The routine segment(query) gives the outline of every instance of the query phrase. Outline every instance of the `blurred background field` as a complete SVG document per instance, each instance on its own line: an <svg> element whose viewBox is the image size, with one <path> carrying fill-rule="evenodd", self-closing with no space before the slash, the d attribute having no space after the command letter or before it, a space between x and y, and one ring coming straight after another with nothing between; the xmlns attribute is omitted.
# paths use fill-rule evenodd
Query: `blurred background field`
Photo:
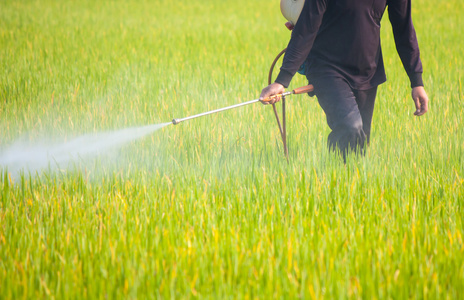
<svg viewBox="0 0 464 300"><path fill-rule="evenodd" d="M415 118L408 80L397 55L387 14L382 22L382 42L388 81L379 88L369 149L365 158L350 157L346 165L325 148L329 130L315 98L296 95L287 101L290 160L286 162L271 107L257 104L171 126L108 153L58 166L52 164L43 170L13 174L0 165L0 298L310 298L462 298L464 284L463 205L464 192L463 49L462 35L464 6L462 1L413 0L413 17L422 54L425 86L431 100L429 114ZM0 10L0 154L20 140L33 144L45 140L70 140L79 135L163 122L257 98L266 84L269 65L280 50L286 47L290 34L279 11L279 1L114 1L1 1ZM290 87L305 85L304 77L295 77Z"/></svg>

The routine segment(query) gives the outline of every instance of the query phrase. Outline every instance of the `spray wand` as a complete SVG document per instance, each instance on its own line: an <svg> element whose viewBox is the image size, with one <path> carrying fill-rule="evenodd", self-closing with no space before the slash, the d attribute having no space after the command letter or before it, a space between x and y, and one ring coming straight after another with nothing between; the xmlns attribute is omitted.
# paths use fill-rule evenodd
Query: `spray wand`
<svg viewBox="0 0 464 300"><path fill-rule="evenodd" d="M260 101L259 99L255 99L250 101L249 101L222 108L202 113L187 117L178 119L174 119L172 120L172 124L176 125L184 121L204 116L236 108L250 104L255 103ZM274 99L278 97L284 98L285 97L290 95L297 94L307 93L313 91L313 87L312 85L309 85L301 87L291 90L293 91L288 91L281 94L274 95L263 100L263 102L269 102Z"/></svg>

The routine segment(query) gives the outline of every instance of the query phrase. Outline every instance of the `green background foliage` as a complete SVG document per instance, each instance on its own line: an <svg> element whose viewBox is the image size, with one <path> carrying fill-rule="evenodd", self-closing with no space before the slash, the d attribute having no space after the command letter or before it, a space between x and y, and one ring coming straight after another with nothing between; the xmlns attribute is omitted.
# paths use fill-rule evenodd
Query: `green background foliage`
<svg viewBox="0 0 464 300"><path fill-rule="evenodd" d="M349 157L347 164L326 149L327 124L316 99L297 95L287 101L290 160L286 162L271 107L257 104L165 128L107 155L71 167L49 168L37 173L23 172L17 177L2 166L0 202L0 296L6 298L198 298L458 298L464 289L464 249L463 242L464 152L462 86L464 48L461 36L464 9L462 1L413 0L413 16L423 59L425 86L431 100L429 113L420 118L414 117L409 82L397 55L387 15L382 22L382 41L388 81L380 87L374 116L372 140L365 158ZM19 138L34 142L51 137L68 140L81 134L163 122L253 99L267 83L267 74L271 61L290 39L276 1L117 1L3 1L0 5L0 150L7 148ZM301 76L292 81L291 88L307 84Z"/></svg>

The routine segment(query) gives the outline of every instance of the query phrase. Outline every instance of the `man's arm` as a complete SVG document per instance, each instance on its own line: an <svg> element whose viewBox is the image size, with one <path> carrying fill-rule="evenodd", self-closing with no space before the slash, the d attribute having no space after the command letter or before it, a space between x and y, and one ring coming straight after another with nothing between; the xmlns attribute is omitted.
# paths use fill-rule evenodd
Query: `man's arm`
<svg viewBox="0 0 464 300"><path fill-rule="evenodd" d="M282 93L289 84L291 80L299 68L303 63L307 57L311 49L322 21L323 16L326 10L328 0L312 0L310 1L305 1L302 11L294 28L293 27L292 35L285 54L279 74L276 79L275 82L262 90L260 98L261 100L276 94ZM279 98L272 102L272 103L280 100Z"/></svg>
<svg viewBox="0 0 464 300"><path fill-rule="evenodd" d="M397 51L410 80L412 91L412 97L416 107L415 115L418 116L425 114L428 110L428 104L429 100L426 92L423 86L422 73L423 72L419 48L415 31L412 21L411 12L411 0L388 0L388 7L389 17L392 27Z"/></svg>

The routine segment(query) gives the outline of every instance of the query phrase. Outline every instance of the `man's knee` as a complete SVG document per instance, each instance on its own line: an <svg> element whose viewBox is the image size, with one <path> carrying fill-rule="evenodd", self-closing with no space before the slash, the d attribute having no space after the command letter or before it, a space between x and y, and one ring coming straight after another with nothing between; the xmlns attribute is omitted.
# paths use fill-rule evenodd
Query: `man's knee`
<svg viewBox="0 0 464 300"><path fill-rule="evenodd" d="M360 118L348 123L343 123L342 125L344 129L346 135L355 138L364 138L365 134L363 128L363 124L361 118Z"/></svg>
<svg viewBox="0 0 464 300"><path fill-rule="evenodd" d="M358 110L354 110L351 112L343 118L339 120L338 120L336 128L334 128L334 131L340 131L340 135L342 136L346 136L354 138L357 137L361 137L365 136L363 129L363 122Z"/></svg>
<svg viewBox="0 0 464 300"><path fill-rule="evenodd" d="M338 126L334 127L328 138L329 147L333 149L338 148L343 151L345 151L349 148L353 150L357 148L363 148L364 144L366 140L366 136L363 130L363 125L361 120L357 120L350 122L339 122Z"/></svg>

